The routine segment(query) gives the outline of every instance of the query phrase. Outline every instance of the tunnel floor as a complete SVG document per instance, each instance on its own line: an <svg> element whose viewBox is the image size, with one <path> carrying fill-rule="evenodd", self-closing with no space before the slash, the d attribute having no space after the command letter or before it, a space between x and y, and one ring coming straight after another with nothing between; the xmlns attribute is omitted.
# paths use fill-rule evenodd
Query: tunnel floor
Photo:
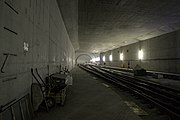
<svg viewBox="0 0 180 120"><path fill-rule="evenodd" d="M142 119L138 116L126 105L121 97L109 87L107 86L99 80L94 76L81 69L77 67L75 68L74 68L72 72L73 76L73 86L69 86L67 95L67 99L65 105L63 106L57 106L48 112L43 111L35 113L35 117L34 120L140 120Z"/></svg>

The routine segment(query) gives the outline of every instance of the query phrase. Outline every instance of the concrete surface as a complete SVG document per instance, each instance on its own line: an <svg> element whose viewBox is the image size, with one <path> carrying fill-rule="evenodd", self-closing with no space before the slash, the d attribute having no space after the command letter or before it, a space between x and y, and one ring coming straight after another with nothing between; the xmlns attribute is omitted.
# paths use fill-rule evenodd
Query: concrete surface
<svg viewBox="0 0 180 120"><path fill-rule="evenodd" d="M105 52L101 53L101 62L103 65L102 57L105 56L106 58L106 65L114 66L118 67L122 67L123 66L127 68L128 66L128 61L129 63L129 67L132 68L133 68L138 64L140 65L147 70L160 71L165 72L176 73L180 73L180 56L179 52L180 50L180 46L179 41L180 31L177 31L169 33L156 37L143 41L129 45L125 46ZM139 49L142 49L143 53L143 59L140 61L138 58L138 53ZM119 58L120 53L123 53L124 57L124 60L122 61L121 62ZM113 58L113 59L112 63L109 59L109 55L112 54Z"/></svg>
<svg viewBox="0 0 180 120"><path fill-rule="evenodd" d="M69 36L75 50L79 49L78 31L78 0L56 0L59 6L60 10L62 14L63 19L65 23Z"/></svg>
<svg viewBox="0 0 180 120"><path fill-rule="evenodd" d="M99 52L103 52L117 48L121 46L125 46L139 41L145 40L174 31L179 30L180 28L180 0L174 0L171 1L167 0L152 0L150 1L140 0L86 0L79 0L79 29L79 39L80 49L85 51L94 52L94 50Z"/></svg>
<svg viewBox="0 0 180 120"><path fill-rule="evenodd" d="M161 78L156 79L151 77L147 77L149 76L145 77L139 77L137 78L142 78L146 79L150 81L154 81L153 82L161 84L170 88L177 89L175 90L180 90L180 81L178 80L169 79Z"/></svg>
<svg viewBox="0 0 180 120"><path fill-rule="evenodd" d="M17 54L17 56L9 56L4 68L4 73L0 73L0 105L3 105L12 100L16 98L17 99L22 96L29 92L31 88L31 83L34 81L30 73L30 68L39 68L40 73L43 77L47 76L48 72L48 64L49 66L49 73L54 73L57 69L57 65L67 66L70 70L73 68L75 61L75 51L72 45L59 9L56 0L0 0L0 65L1 67L6 57L3 53Z"/></svg>
<svg viewBox="0 0 180 120"><path fill-rule="evenodd" d="M112 90L101 83L97 78L90 74L79 68L75 68L72 72L73 76L73 85L69 90L66 103L64 107L57 106L49 112L41 112L37 114L36 115L34 120L86 120L142 120L137 116L136 116L124 102L117 93L116 93Z"/></svg>
<svg viewBox="0 0 180 120"><path fill-rule="evenodd" d="M80 51L76 51L75 54L76 63L84 63L88 62L92 59L97 57L101 57L99 55L99 53L93 53Z"/></svg>

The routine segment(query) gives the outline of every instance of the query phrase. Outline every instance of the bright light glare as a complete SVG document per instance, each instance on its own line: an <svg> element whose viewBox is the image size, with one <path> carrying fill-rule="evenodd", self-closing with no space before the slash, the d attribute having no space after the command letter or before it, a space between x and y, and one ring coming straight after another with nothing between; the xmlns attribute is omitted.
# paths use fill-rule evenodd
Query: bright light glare
<svg viewBox="0 0 180 120"><path fill-rule="evenodd" d="M109 57L109 60L112 61L112 53Z"/></svg>
<svg viewBox="0 0 180 120"><path fill-rule="evenodd" d="M105 62L105 56L103 56L103 62Z"/></svg>
<svg viewBox="0 0 180 120"><path fill-rule="evenodd" d="M123 53L120 53L120 60L122 61L124 58Z"/></svg>
<svg viewBox="0 0 180 120"><path fill-rule="evenodd" d="M138 57L141 61L143 58L143 51L141 50L140 49L138 53Z"/></svg>
<svg viewBox="0 0 180 120"><path fill-rule="evenodd" d="M100 61L100 57L97 57L90 60L92 62L96 62Z"/></svg>
<svg viewBox="0 0 180 120"><path fill-rule="evenodd" d="M100 57L96 57L95 60L96 61L100 61Z"/></svg>
<svg viewBox="0 0 180 120"><path fill-rule="evenodd" d="M94 62L95 62L95 58L94 58L89 61Z"/></svg>

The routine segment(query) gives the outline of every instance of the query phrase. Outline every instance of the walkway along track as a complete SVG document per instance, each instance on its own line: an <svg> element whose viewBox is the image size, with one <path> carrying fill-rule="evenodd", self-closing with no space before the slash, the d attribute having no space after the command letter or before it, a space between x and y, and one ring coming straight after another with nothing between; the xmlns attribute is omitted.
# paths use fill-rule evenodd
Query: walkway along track
<svg viewBox="0 0 180 120"><path fill-rule="evenodd" d="M80 65L81 68L98 76L110 81L123 87L139 95L150 102L154 104L170 115L173 120L180 120L180 91L155 83L148 81L143 80L136 78L127 76L123 76L119 74L113 72L107 69L102 68L98 66L90 65Z"/></svg>

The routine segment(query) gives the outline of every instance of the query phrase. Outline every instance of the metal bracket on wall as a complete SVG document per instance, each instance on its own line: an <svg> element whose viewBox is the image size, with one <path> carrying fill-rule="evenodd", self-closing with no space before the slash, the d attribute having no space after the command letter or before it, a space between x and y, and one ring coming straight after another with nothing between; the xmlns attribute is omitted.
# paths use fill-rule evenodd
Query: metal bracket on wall
<svg viewBox="0 0 180 120"><path fill-rule="evenodd" d="M7 61L9 56L17 56L17 54L5 53L2 54L6 56L4 61L1 67L1 73L5 73L3 70L5 65Z"/></svg>

